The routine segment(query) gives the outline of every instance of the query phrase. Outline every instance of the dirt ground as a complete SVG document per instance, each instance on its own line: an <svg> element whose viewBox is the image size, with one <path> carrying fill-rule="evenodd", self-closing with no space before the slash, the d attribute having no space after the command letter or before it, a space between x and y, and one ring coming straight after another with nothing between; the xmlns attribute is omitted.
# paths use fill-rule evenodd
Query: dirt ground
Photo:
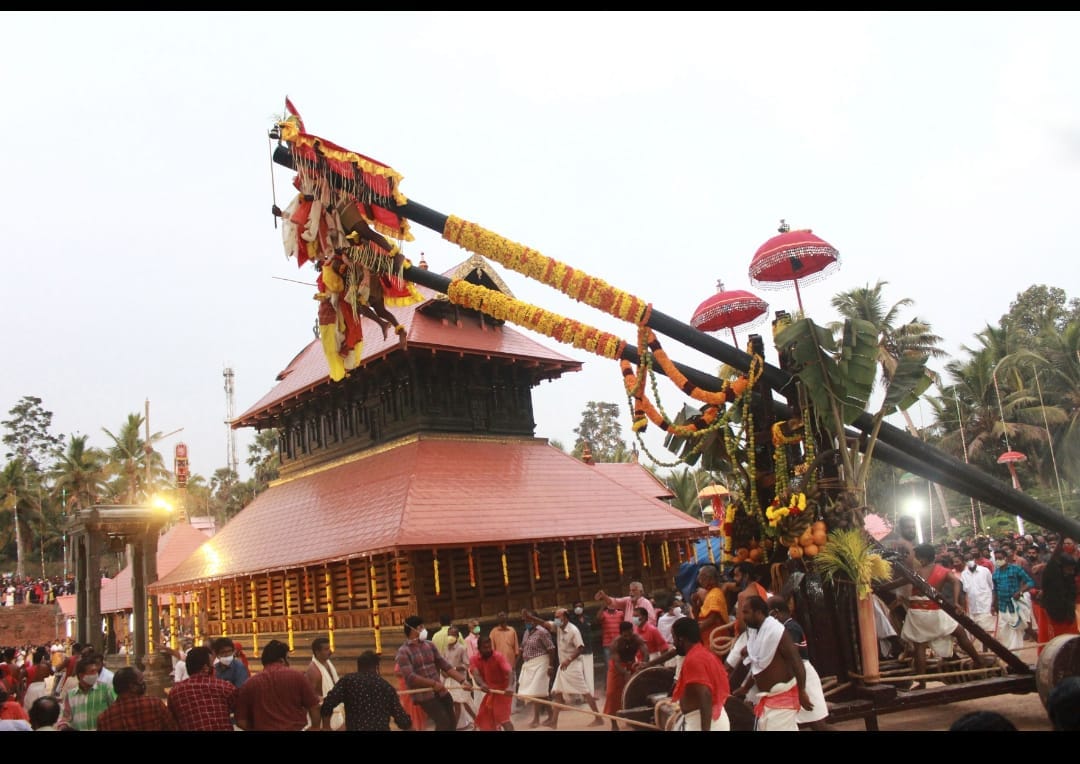
<svg viewBox="0 0 1080 764"><path fill-rule="evenodd" d="M969 712L988 710L1000 713L1013 722L1019 731L1049 732L1053 731L1038 691L1021 695L1008 694L970 700L882 715L877 718L880 732L946 732L953 722ZM609 723L599 726L589 726L593 718L586 705L580 705L580 710L560 712L559 731L572 732L611 732ZM516 731L553 731L546 727L530 728L532 712L527 709L513 713L512 720ZM833 725L834 732L860 732L867 734L863 720L852 720ZM1027 644L1016 653L1030 665L1036 662L1036 649L1034 644ZM638 731L623 724L620 732ZM603 709L602 697L597 704ZM934 687L934 681L927 684Z"/></svg>

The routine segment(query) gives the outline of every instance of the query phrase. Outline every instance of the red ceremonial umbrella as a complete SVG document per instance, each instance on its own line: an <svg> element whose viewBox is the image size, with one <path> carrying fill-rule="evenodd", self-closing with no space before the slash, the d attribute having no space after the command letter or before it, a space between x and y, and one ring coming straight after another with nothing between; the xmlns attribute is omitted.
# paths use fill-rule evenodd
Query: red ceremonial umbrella
<svg viewBox="0 0 1080 764"><path fill-rule="evenodd" d="M1026 455L1019 451L1008 450L997 458L997 464L1007 464L1011 476L1013 488L1018 491L1021 490L1016 470L1016 464L1022 462L1026 461ZM1024 531L1023 519L1017 514L1017 523L1019 532L1023 535Z"/></svg>
<svg viewBox="0 0 1080 764"><path fill-rule="evenodd" d="M749 268L749 276L753 282L767 288L781 288L773 285L790 281L794 282L800 313L804 313L798 283L816 280L839 267L839 252L826 242L812 233L809 229L791 230L785 221L781 220L779 234L770 239L756 251Z"/></svg>
<svg viewBox="0 0 1080 764"><path fill-rule="evenodd" d="M694 312L690 322L697 329L708 332L730 329L734 345L738 345L735 331L736 326L752 326L761 322L768 310L768 304L750 292L743 290L725 290L722 281L718 281L716 293L701 303Z"/></svg>

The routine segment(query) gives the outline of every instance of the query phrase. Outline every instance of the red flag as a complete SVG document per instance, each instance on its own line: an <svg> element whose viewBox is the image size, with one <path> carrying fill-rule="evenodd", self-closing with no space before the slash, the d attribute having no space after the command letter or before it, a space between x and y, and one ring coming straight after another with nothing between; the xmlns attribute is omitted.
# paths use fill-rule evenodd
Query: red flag
<svg viewBox="0 0 1080 764"><path fill-rule="evenodd" d="M306 132L303 121L295 107L289 98L286 95L285 102L285 106L287 113L295 118L300 132L305 133Z"/></svg>

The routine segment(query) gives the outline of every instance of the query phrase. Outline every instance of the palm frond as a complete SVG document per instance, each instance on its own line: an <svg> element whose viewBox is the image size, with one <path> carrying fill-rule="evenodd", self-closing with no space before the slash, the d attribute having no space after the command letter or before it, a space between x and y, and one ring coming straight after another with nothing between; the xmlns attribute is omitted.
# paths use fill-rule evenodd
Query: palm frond
<svg viewBox="0 0 1080 764"><path fill-rule="evenodd" d="M823 578L832 582L844 576L855 584L858 597L862 599L869 595L874 582L891 580L892 574L892 565L872 549L870 536L860 529L832 531L828 535L828 541L821 549L814 559L814 565Z"/></svg>

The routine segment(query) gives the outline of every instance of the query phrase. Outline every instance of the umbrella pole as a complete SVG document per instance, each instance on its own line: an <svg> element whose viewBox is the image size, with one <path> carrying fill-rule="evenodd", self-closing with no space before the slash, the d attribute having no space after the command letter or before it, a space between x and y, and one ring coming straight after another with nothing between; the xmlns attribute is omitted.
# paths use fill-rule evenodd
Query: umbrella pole
<svg viewBox="0 0 1080 764"><path fill-rule="evenodd" d="M731 331L733 343L732 343L734 347L738 348L739 347L736 334L734 328L735 327L729 327L730 332Z"/></svg>
<svg viewBox="0 0 1080 764"><path fill-rule="evenodd" d="M797 278L793 278L794 285L796 293L799 309L800 317L805 317L802 301Z"/></svg>

